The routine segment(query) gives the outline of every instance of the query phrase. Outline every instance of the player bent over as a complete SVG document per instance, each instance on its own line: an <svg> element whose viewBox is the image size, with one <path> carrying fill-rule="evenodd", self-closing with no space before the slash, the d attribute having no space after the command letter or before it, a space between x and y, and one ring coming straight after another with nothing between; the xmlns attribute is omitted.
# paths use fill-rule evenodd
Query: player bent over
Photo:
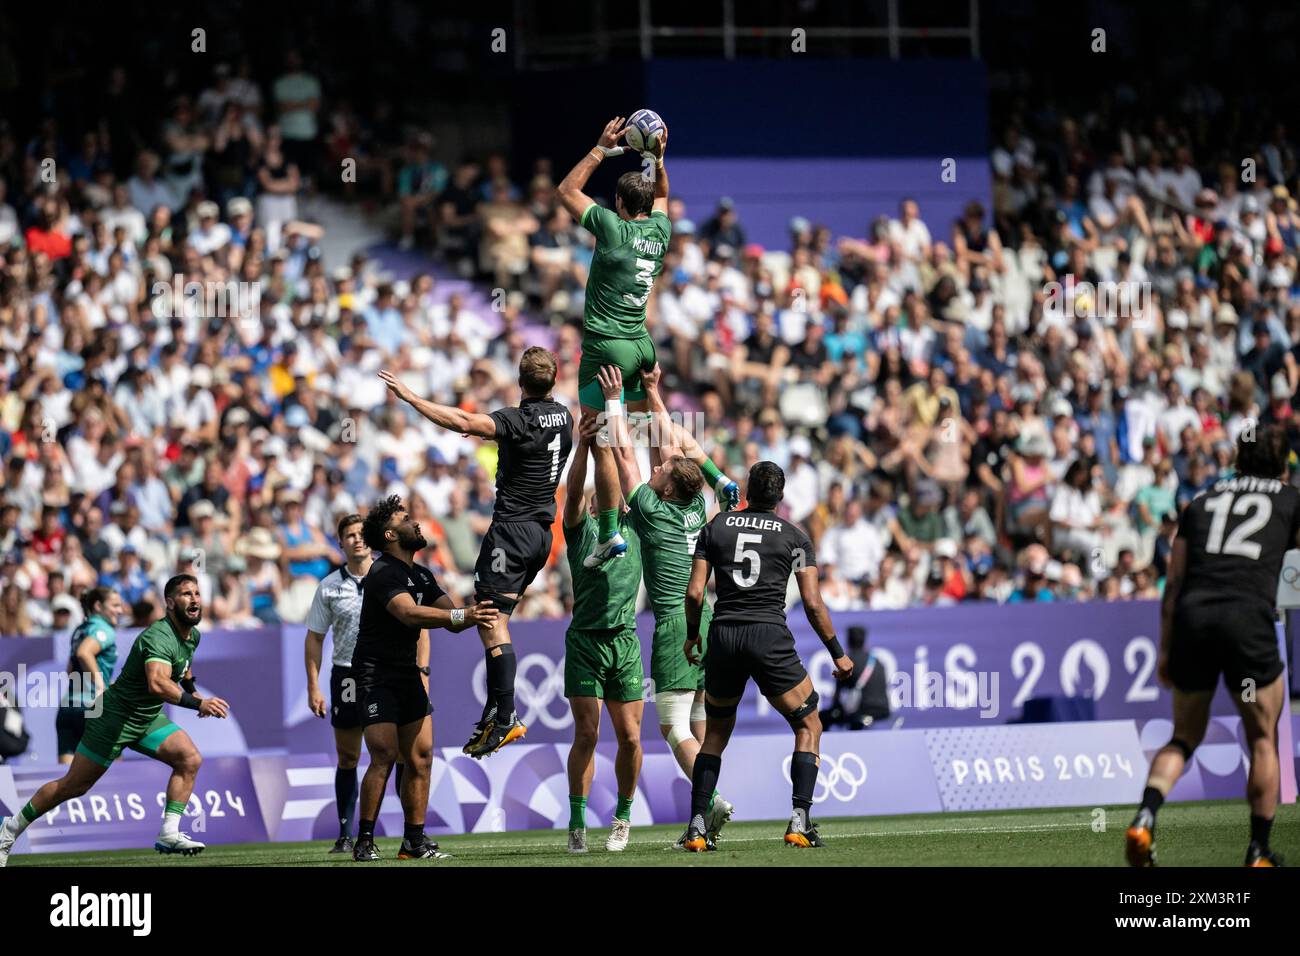
<svg viewBox="0 0 1300 956"><path fill-rule="evenodd" d="M164 587L166 616L139 633L119 676L104 694L99 717L88 716L83 736L64 777L41 786L18 815L0 820L0 867L4 866L16 839L33 821L66 801L86 794L127 747L159 760L173 768L167 786L162 827L153 846L161 853L192 855L204 850L204 844L179 831L179 823L192 793L202 758L190 737L163 713L164 702L198 711L200 717L226 718L229 705L218 697L197 697L191 666L201 636L197 627L203 616L197 579L187 573L169 578Z"/></svg>
<svg viewBox="0 0 1300 956"><path fill-rule="evenodd" d="M1280 781L1277 728L1287 697L1275 628L1275 597L1285 552L1300 543L1300 491L1285 482L1289 449L1286 433L1276 425L1259 429L1252 440L1238 439L1235 477L1221 479L1197 495L1182 513L1170 556L1161 612L1161 646L1158 662L1158 679L1173 690L1173 736L1153 759L1140 807L1126 834L1126 856L1131 866L1155 866L1154 837L1157 813L1205 734L1214 690L1221 674L1240 716L1250 753L1246 798L1250 808L1250 836L1245 866L1279 866L1282 862L1269 846Z"/></svg>
<svg viewBox="0 0 1300 956"><path fill-rule="evenodd" d="M623 426L621 370L607 366L597 374L606 398L606 420L609 424L611 448L596 443L597 491L609 500L618 500L620 492L629 503L625 522L639 538L642 572L655 617L651 662L651 677L660 732L688 780L692 777L695 759L704 736L704 668L687 660L683 649L686 636L685 600L697 538L707 522L707 507L702 491L704 453L689 432L671 420L658 389L660 370L657 364L651 372L641 372L651 414L649 451L652 468L651 478L643 484L634 445ZM707 835L713 841L734 812L734 806L715 792L706 812ZM702 608L701 629L707 629L712 614L706 603ZM606 458L617 461L617 474L612 474ZM673 846L684 848L684 834Z"/></svg>
<svg viewBox="0 0 1300 956"><path fill-rule="evenodd" d="M852 675L853 666L838 642L819 590L816 561L811 540L802 529L774 513L783 498L785 476L777 464L766 460L751 467L747 491L748 508L716 516L698 538L686 599L687 639L684 650L689 661L699 660L700 624L709 574L716 568L717 599L705 659L706 736L694 763L691 817L684 846L693 853L716 848L708 836L705 814L720 775L721 755L734 728L736 708L751 677L775 709L786 717L796 736L791 766L793 812L784 839L792 847L815 847L823 845L809 815L818 771L821 728L817 705L819 698L796 651L794 637L786 625L785 598L789 575L795 574L807 618L834 660L834 676L841 681Z"/></svg>
<svg viewBox="0 0 1300 956"><path fill-rule="evenodd" d="M602 391L596 375L600 367L618 366L628 389L622 397L633 412L645 412L648 402L638 373L651 369L656 363L654 343L646 328L646 308L656 277L660 274L671 234L668 212L669 181L663 162L668 130L663 130L654 152L645 154L646 168L625 173L616 182L614 210L601 207L582 191L603 159L624 152L617 144L625 131L622 117L616 117L605 126L595 145L558 185L557 196L572 216L595 237L596 246L586 285L583 322L583 349L578 378L581 407L598 413L602 405ZM625 545L619 534L620 513L611 507L598 515L598 540L590 559L596 563L617 556ZM705 463L705 477L721 491L723 477L710 461ZM738 490L733 487L732 504L738 502Z"/></svg>
<svg viewBox="0 0 1300 956"><path fill-rule="evenodd" d="M586 805L592 781L602 702L608 707L618 746L615 762L618 799L605 849L616 852L626 849L630 836L630 814L642 760L640 737L643 708L643 671L640 642L636 632L636 603L639 591L641 566L638 536L629 528L625 528L626 551L622 559L587 568L583 561L596 537L596 521L583 505L588 455L597 429L595 416L584 418L577 451L569 470L562 520L574 597L572 619L565 636L565 690L574 718L574 738L568 759L570 815L568 831L568 852L586 853ZM617 478L602 483L597 475L597 498L603 499L612 483L617 496ZM622 511L621 497L612 501ZM609 502L602 499L596 508Z"/></svg>
<svg viewBox="0 0 1300 956"><path fill-rule="evenodd" d="M477 628L485 653L487 690L484 711L462 751L478 760L525 736L527 728L515 712L516 659L508 628L508 619L526 590L549 559L559 478L573 446L573 417L565 406L551 397L558 369L554 354L535 346L524 351L518 371L522 396L519 406L478 414L420 399L389 371L379 373L393 393L440 427L498 442L499 452L493 520L482 542L475 570L475 600L491 603L499 614Z"/></svg>

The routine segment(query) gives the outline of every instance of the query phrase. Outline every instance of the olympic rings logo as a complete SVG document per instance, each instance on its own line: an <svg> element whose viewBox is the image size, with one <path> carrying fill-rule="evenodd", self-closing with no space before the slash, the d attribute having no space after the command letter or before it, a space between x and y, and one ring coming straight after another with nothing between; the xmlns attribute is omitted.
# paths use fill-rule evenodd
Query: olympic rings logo
<svg viewBox="0 0 1300 956"><path fill-rule="evenodd" d="M813 803L821 803L833 796L838 802L849 802L855 799L868 777L868 771L862 759L856 753L846 752L837 758L820 754L819 770L813 797ZM787 783L792 783L791 769L792 755L787 755L783 760L782 771Z"/></svg>
<svg viewBox="0 0 1300 956"><path fill-rule="evenodd" d="M564 693L564 661L554 662L544 653L534 652L521 657L518 663L515 684L516 704L520 720L529 725L538 723L553 730L562 730L573 725L573 716ZM486 660L479 660L472 678L473 692L480 705L486 703ZM558 713L553 706L558 699L560 708Z"/></svg>
<svg viewBox="0 0 1300 956"><path fill-rule="evenodd" d="M1288 566L1283 568L1282 573L1282 578L1285 583L1295 588L1300 589L1300 585L1297 583L1300 578L1300 568L1293 566Z"/></svg>

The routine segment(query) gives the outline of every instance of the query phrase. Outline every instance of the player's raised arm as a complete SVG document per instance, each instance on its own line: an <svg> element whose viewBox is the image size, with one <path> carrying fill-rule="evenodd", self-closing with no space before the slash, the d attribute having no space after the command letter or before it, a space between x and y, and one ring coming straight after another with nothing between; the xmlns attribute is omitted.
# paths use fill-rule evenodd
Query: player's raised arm
<svg viewBox="0 0 1300 956"><path fill-rule="evenodd" d="M498 613L490 601L483 601L466 608L456 607L448 595L443 595L434 607L419 606L408 592L403 591L395 594L388 602L387 609L403 626L414 628L441 628L457 632L482 624L491 627L496 621Z"/></svg>
<svg viewBox="0 0 1300 956"><path fill-rule="evenodd" d="M468 412L462 409L439 404L419 397L390 371L381 369L379 376L395 396L414 407L425 418L446 429L491 440L496 436L496 423L489 415Z"/></svg>
<svg viewBox="0 0 1300 956"><path fill-rule="evenodd" d="M172 679L172 667L170 663L159 660L148 660L145 665L145 672L148 691L165 702L197 711L201 717L212 716L224 718L228 715L228 703L218 697L206 698L199 697Z"/></svg>
<svg viewBox="0 0 1300 956"><path fill-rule="evenodd" d="M669 181L664 164L664 156L668 131L666 127L660 133L655 148L649 151L653 156L655 163L654 171L655 181L654 198L652 210L666 213L668 208Z"/></svg>
<svg viewBox="0 0 1300 956"><path fill-rule="evenodd" d="M814 563L796 567L795 574L806 618L825 645L834 663L834 676L841 681L850 677L854 668L852 661L845 653L837 638L832 621L821 595L817 568Z"/></svg>
<svg viewBox="0 0 1300 956"><path fill-rule="evenodd" d="M650 449L652 467L680 454L699 465L708 483L713 487L721 510L728 511L738 507L740 499L739 486L717 467L687 428L672 420L658 387L662 371L657 362L653 369L640 373L646 391L648 408L653 416Z"/></svg>
<svg viewBox="0 0 1300 956"><path fill-rule="evenodd" d="M608 431L609 447L612 451L617 469L622 496L626 499L641 481L641 477L630 435L627 429L625 409L622 404L623 382L621 369L617 366L605 366L598 370L597 375L606 403L605 421Z"/></svg>
<svg viewBox="0 0 1300 956"><path fill-rule="evenodd" d="M593 173L606 156L620 155L624 150L616 145L624 132L624 117L617 116L608 122L599 137L596 145L574 166L557 187L557 194L564 208L579 222L588 208L594 204L594 200L582 191Z"/></svg>

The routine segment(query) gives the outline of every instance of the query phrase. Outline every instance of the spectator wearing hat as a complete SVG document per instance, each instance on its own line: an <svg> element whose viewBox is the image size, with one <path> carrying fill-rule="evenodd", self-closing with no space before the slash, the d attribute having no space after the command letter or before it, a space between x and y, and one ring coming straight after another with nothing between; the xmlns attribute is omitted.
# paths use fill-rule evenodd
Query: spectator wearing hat
<svg viewBox="0 0 1300 956"><path fill-rule="evenodd" d="M271 530L263 527L254 527L236 542L235 553L247 562L247 571L244 579L248 589L249 607L253 616L264 624L271 625L280 623L278 604L282 591L282 580L277 562L281 559L282 549Z"/></svg>
<svg viewBox="0 0 1300 956"><path fill-rule="evenodd" d="M99 585L117 591L127 605L133 607L139 604L149 604L156 616L161 616L162 608L155 588L141 559L136 545L128 541L117 552L116 568L100 575Z"/></svg>
<svg viewBox="0 0 1300 956"><path fill-rule="evenodd" d="M1051 443L1040 430L1022 431L1016 443L1016 452L1009 458L1010 477L1005 490L1005 510L1009 532L1014 536L1032 538L1045 534L1048 530L1049 508L1052 480L1048 457L1051 453Z"/></svg>

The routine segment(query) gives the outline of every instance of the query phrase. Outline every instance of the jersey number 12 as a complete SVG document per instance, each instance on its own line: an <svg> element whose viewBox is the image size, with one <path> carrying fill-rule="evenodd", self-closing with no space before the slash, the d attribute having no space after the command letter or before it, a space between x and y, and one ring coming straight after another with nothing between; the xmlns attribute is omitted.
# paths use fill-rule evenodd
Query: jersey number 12
<svg viewBox="0 0 1300 956"><path fill-rule="evenodd" d="M1261 545L1249 539L1252 535L1267 525L1272 513L1272 500L1267 495L1256 493L1245 494L1235 501L1231 491L1206 500L1205 508L1213 515L1206 544L1206 552L1212 554L1229 554L1257 560L1261 552ZM1229 533L1225 543L1224 536L1229 512L1238 515L1251 515Z"/></svg>

